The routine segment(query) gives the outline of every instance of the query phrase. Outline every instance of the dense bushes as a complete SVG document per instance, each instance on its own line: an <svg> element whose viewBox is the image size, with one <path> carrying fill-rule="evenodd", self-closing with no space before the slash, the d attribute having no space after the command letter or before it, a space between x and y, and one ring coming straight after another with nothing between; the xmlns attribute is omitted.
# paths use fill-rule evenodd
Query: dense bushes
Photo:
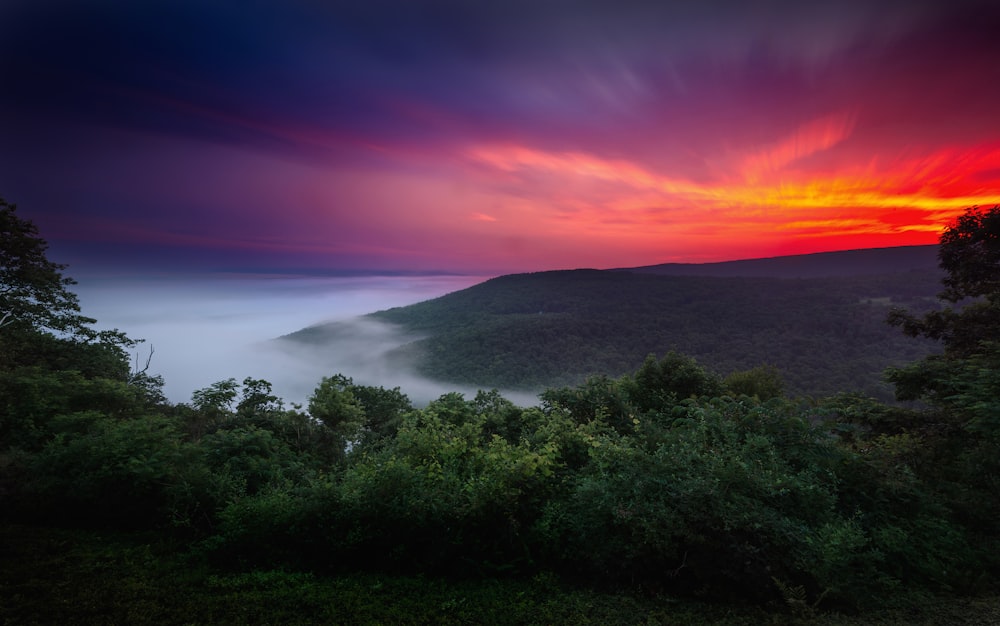
<svg viewBox="0 0 1000 626"><path fill-rule="evenodd" d="M225 381L195 393L196 405L123 416L120 411L72 410L63 402L39 404L31 415L33 438L9 439L5 475L26 478L7 499L8 516L114 527L156 527L185 538L218 567L282 567L328 572L364 570L467 576L523 575L547 570L590 585L646 589L651 592L770 601L788 595L829 606L867 606L905 590L972 590L997 568L980 547L998 539L987 514L996 510L996 495L985 492L992 478L971 476L989 448L984 441L959 451L954 428L947 439L900 428L920 416L860 398L840 397L816 404L727 392L726 384L745 390L747 381L772 381L773 372L759 371L725 384L688 358L672 353L661 359L650 358L634 376L594 379L579 387L548 390L540 407L518 408L493 391L468 400L454 392L415 410L400 392L356 385L343 376L323 379L311 404L315 415L284 409L263 380ZM126 387L93 381L134 402Z"/></svg>

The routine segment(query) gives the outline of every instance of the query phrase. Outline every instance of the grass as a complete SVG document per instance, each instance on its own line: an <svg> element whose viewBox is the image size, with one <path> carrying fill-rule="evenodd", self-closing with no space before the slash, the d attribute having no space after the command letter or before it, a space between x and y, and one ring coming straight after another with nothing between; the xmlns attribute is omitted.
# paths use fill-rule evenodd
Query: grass
<svg viewBox="0 0 1000 626"><path fill-rule="evenodd" d="M861 626L899 624L1000 624L1000 598L938 598L910 607L899 607L859 616L845 616L834 614L796 615L779 607L741 607L592 591L566 586L553 576L540 575L524 580L479 580L465 581L363 574L333 578L299 572L269 571L234 573L212 571L153 534L135 535L8 525L0 526L0 624L263 624L601 624L840 624Z"/></svg>

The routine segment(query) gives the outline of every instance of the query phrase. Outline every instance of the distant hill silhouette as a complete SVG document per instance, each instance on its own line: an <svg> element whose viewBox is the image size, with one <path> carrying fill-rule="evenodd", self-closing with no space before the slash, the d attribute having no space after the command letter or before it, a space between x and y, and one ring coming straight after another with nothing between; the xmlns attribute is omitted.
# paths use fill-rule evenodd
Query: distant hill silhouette
<svg viewBox="0 0 1000 626"><path fill-rule="evenodd" d="M803 278L887 274L913 271L934 270L937 266L938 245L925 245L828 252L701 264L671 263L616 270L639 273L680 276Z"/></svg>

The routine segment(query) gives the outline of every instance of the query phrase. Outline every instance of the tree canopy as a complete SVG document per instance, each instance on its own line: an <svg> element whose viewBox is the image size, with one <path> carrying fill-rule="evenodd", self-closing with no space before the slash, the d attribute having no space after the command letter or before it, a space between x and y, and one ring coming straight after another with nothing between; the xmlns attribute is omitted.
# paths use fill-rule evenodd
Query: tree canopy
<svg viewBox="0 0 1000 626"><path fill-rule="evenodd" d="M0 197L0 328L15 325L21 325L39 330L49 330L77 334L95 320L81 315L77 296L67 288L76 282L61 273L67 266L50 261L46 255L48 245L38 234L37 228L31 221L20 218L16 212L17 206Z"/></svg>
<svg viewBox="0 0 1000 626"><path fill-rule="evenodd" d="M906 311L895 309L889 316L890 324L901 327L906 334L916 337L922 336L941 341L947 358L967 358L981 353L1000 341L1000 205L987 210L972 206L942 233L939 255L940 266L946 273L942 281L945 288L938 296L955 305L917 317Z"/></svg>
<svg viewBox="0 0 1000 626"><path fill-rule="evenodd" d="M1000 281L1000 207L984 210L973 206L941 235L940 266L947 272L941 297L953 305L918 317L903 311L895 311L889 320L910 335L928 337L941 341L943 351L887 373L887 379L895 385L897 397L903 400L920 400L930 405L928 410L902 426L909 436L921 437L940 459L946 459L952 463L944 475L953 482L948 497L970 527L991 527L1000 513L1000 503L980 495L1000 490L997 478L1000 474L997 447L1000 442Z"/></svg>
<svg viewBox="0 0 1000 626"><path fill-rule="evenodd" d="M963 299L984 296L996 299L1000 294L1000 206L995 206L989 210L973 206L957 219L941 236L939 254L940 266L947 274L943 281L946 290L940 295L953 303Z"/></svg>

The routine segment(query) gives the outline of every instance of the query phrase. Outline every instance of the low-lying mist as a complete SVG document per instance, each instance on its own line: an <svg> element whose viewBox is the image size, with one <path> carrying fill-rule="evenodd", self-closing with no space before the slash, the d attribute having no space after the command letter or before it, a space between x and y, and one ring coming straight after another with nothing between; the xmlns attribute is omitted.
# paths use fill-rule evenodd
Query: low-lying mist
<svg viewBox="0 0 1000 626"><path fill-rule="evenodd" d="M342 373L360 384L398 387L419 405L452 390L474 395L475 390L430 380L417 375L407 363L389 357L394 349L416 339L393 326L360 316L366 313L429 299L482 282L484 277L456 276L420 276L416 277L284 278L262 277L118 279L102 278L80 279L76 288L84 314L97 319L96 328L117 328L133 338L146 340L134 355L143 366L152 346L154 351L148 373L165 377L164 394L173 402L189 402L192 392L221 380L251 377L271 381L275 394L289 402L304 403L322 377ZM326 334L321 345L274 340L305 327L335 321L339 332ZM524 405L537 401L531 394L505 393L506 397Z"/></svg>

